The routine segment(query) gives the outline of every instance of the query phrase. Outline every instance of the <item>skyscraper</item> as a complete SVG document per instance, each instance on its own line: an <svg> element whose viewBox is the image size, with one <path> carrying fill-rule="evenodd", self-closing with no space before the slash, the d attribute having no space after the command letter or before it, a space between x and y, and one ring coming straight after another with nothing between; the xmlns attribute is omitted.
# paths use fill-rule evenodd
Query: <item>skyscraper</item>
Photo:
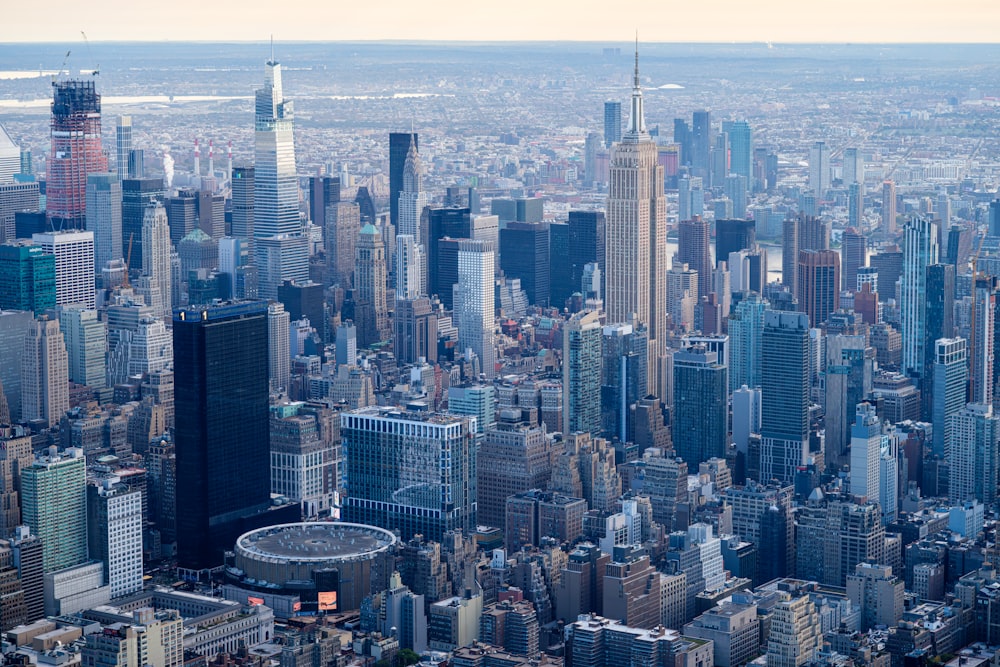
<svg viewBox="0 0 1000 667"><path fill-rule="evenodd" d="M716 237L715 246L716 266L720 262L727 261L731 253L751 249L756 241L756 229L754 220L726 219L716 220Z"/></svg>
<svg viewBox="0 0 1000 667"><path fill-rule="evenodd" d="M969 390L969 402L991 406L993 400L994 377L995 323L997 300L997 280L990 276L977 276L973 282L973 293L974 323L970 322L970 351L971 357Z"/></svg>
<svg viewBox="0 0 1000 667"><path fill-rule="evenodd" d="M596 436L601 431L601 326L599 313L591 311L575 314L563 327L563 433L586 432Z"/></svg>
<svg viewBox="0 0 1000 667"><path fill-rule="evenodd" d="M843 289L851 291L857 291L857 277L859 268L867 266L866 237L855 228L851 227L845 230L842 236L841 261L843 280Z"/></svg>
<svg viewBox="0 0 1000 667"><path fill-rule="evenodd" d="M636 57L630 117L628 129L622 140L612 150L610 183L607 203L606 284L605 304L609 322L625 322L633 313L649 330L649 357L648 392L657 395L661 390L660 360L663 355L666 324L666 200L664 194L663 167L658 164L657 147L646 130L638 68L638 51Z"/></svg>
<svg viewBox="0 0 1000 667"><path fill-rule="evenodd" d="M960 504L970 500L977 500L985 505L993 504L997 498L997 482L1000 465L998 446L1000 439L1000 419L994 414L992 406L976 403L970 403L956 415L951 416L951 441L948 455L949 477L948 482L949 498L953 503Z"/></svg>
<svg viewBox="0 0 1000 667"><path fill-rule="evenodd" d="M96 389L106 387L106 364L105 360L107 341L106 322L98 320L98 311L85 309L77 305L62 307L59 316L59 322L65 344L68 361L68 377L70 381Z"/></svg>
<svg viewBox="0 0 1000 667"><path fill-rule="evenodd" d="M720 362L717 352L708 350L703 344L673 352L673 398L672 429L675 452L692 468L713 457L724 458L728 432L728 375L726 366Z"/></svg>
<svg viewBox="0 0 1000 667"><path fill-rule="evenodd" d="M266 64L264 86L255 93L254 233L260 273L260 295L264 298L275 298L277 287L285 280L305 281L308 277L307 242L298 242L302 229L298 209L298 188L293 133L293 103L283 97L281 66L273 57ZM282 239L280 251L259 242L274 237Z"/></svg>
<svg viewBox="0 0 1000 667"><path fill-rule="evenodd" d="M710 161L710 153L712 145L712 133L710 113L707 109L693 112L692 123L692 147L693 151L692 164L696 175L707 179L709 175Z"/></svg>
<svg viewBox="0 0 1000 667"><path fill-rule="evenodd" d="M603 435L608 438L618 437L623 442L629 440L630 426L632 415L631 407L647 394L647 342L645 328L627 323L606 325L602 331L601 404L600 410Z"/></svg>
<svg viewBox="0 0 1000 667"><path fill-rule="evenodd" d="M605 147L610 149L614 143L621 141L622 137L622 116L621 103L618 101L613 101L609 100L604 103L604 139Z"/></svg>
<svg viewBox="0 0 1000 667"><path fill-rule="evenodd" d="M745 185L753 182L753 172L752 167L753 149L752 134L750 126L746 120L723 122L722 130L728 134L730 149L729 171L734 174L743 176Z"/></svg>
<svg viewBox="0 0 1000 667"><path fill-rule="evenodd" d="M47 455L38 457L32 465L21 472L23 520L33 534L42 540L43 569L47 573L83 564L88 558L87 531L86 473L84 456L82 449L68 449L60 454L52 447Z"/></svg>
<svg viewBox="0 0 1000 667"><path fill-rule="evenodd" d="M355 323L358 328L358 339L360 347L366 347L374 343L386 340L391 336L386 291L387 270L384 244L378 229L369 223L362 228L356 247L356 254L354 278L355 284Z"/></svg>
<svg viewBox="0 0 1000 667"><path fill-rule="evenodd" d="M823 198L827 189L830 187L830 166L829 162L830 156L829 149L824 141L816 141L810 149L809 168L809 186L818 200Z"/></svg>
<svg viewBox="0 0 1000 667"><path fill-rule="evenodd" d="M810 384L809 335L809 323L807 314L782 311L766 311L761 345L762 393L760 474L763 480L777 479L785 483L792 483L797 467L805 463L809 445L809 390Z"/></svg>
<svg viewBox="0 0 1000 667"><path fill-rule="evenodd" d="M952 424L951 417L958 414L966 404L967 394L968 370L967 362L968 358L967 343L964 338L943 338L935 341L935 358L933 370L933 382L931 420L933 427L933 437L932 452L939 457L949 457L952 438Z"/></svg>
<svg viewBox="0 0 1000 667"><path fill-rule="evenodd" d="M232 211L231 234L248 244L248 257L250 263L256 263L256 255L253 243L254 237L255 166L248 164L234 166L231 177L232 203ZM324 219L312 221L318 225L324 225Z"/></svg>
<svg viewBox="0 0 1000 667"><path fill-rule="evenodd" d="M904 226L904 241L900 296L900 315L903 339L902 344L902 370L912 377L923 378L925 360L924 349L927 305L926 290L927 267L938 262L937 226L928 219L914 216Z"/></svg>
<svg viewBox="0 0 1000 667"><path fill-rule="evenodd" d="M850 458L850 494L877 501L879 497L879 469L882 435L881 421L876 413L875 406L869 403L860 403L856 405L854 423L850 430L851 435Z"/></svg>
<svg viewBox="0 0 1000 667"><path fill-rule="evenodd" d="M598 263L603 283L605 272L605 215L604 211L570 210L566 224L549 224L550 302L552 306L562 308L564 303L574 292L581 291L585 265L592 263Z"/></svg>
<svg viewBox="0 0 1000 667"><path fill-rule="evenodd" d="M743 295L729 320L728 333L731 341L730 356L730 391L734 391L743 385L752 388L761 387L761 354L762 337L764 329L765 313L770 310L769 303L753 291Z"/></svg>
<svg viewBox="0 0 1000 667"><path fill-rule="evenodd" d="M828 334L826 341L826 368L825 423L826 429L825 456L827 467L838 467L848 462L848 447L851 436L851 424L855 422L856 406L868 397L871 392L875 370L875 350L869 346L865 335Z"/></svg>
<svg viewBox="0 0 1000 667"><path fill-rule="evenodd" d="M267 321L268 335L268 365L269 385L271 393L283 393L288 391L290 380L291 357L290 348L290 313L286 311L282 303L278 302L273 302L268 305Z"/></svg>
<svg viewBox="0 0 1000 667"><path fill-rule="evenodd" d="M419 145L418 134L414 132L389 132L389 155L390 159L389 174L390 221L399 231L399 197L404 188L404 171L407 158L412 144L415 153L419 151Z"/></svg>
<svg viewBox="0 0 1000 667"><path fill-rule="evenodd" d="M495 373L494 331L495 307L494 278L495 245L492 241L472 240L463 240L459 242L458 259L458 279L454 311L457 322L460 353L470 348L479 359L482 371L487 378L493 378Z"/></svg>
<svg viewBox="0 0 1000 667"><path fill-rule="evenodd" d="M95 272L99 271L108 262L122 257L122 197L121 184L114 173L94 173L87 176L86 207L86 229L94 234L94 250Z"/></svg>
<svg viewBox="0 0 1000 667"><path fill-rule="evenodd" d="M427 203L427 195L423 192L422 183L423 167L417 151L416 140L417 135L413 134L407 151L402 172L402 185L397 203L398 215L398 221L394 221L396 228L397 234L409 234L418 239L422 238L420 226L422 212Z"/></svg>
<svg viewBox="0 0 1000 667"><path fill-rule="evenodd" d="M550 283L549 258L549 229L542 223L533 223L512 222L499 232L499 254L500 266L506 277L519 278L531 304L543 307L549 306ZM580 285L573 291L580 291Z"/></svg>
<svg viewBox="0 0 1000 667"><path fill-rule="evenodd" d="M119 477L113 476L102 479L97 485L87 486L88 532L88 546L90 557L103 563L105 582L110 586L112 598L119 598L139 592L143 587L143 491L121 483Z"/></svg>
<svg viewBox="0 0 1000 667"><path fill-rule="evenodd" d="M108 167L101 139L101 100L93 80L66 80L53 82L53 100L50 126L51 152L46 166L47 178L47 191L46 211L51 230L84 230L86 219L86 191L88 175L92 173L107 173Z"/></svg>
<svg viewBox="0 0 1000 667"><path fill-rule="evenodd" d="M309 178L309 202L310 218L313 223L320 226L325 224L327 209L341 200L341 185L339 177L326 175L328 176L313 176Z"/></svg>
<svg viewBox="0 0 1000 667"><path fill-rule="evenodd" d="M225 305L174 310L173 321L176 426L178 563L196 569L220 565L223 549L230 549L249 519L270 507L267 304L260 302L244 302Z"/></svg>
<svg viewBox="0 0 1000 667"><path fill-rule="evenodd" d="M423 412L405 412L392 408L368 407L341 415L341 434L344 447L351 453L347 458L347 477L350 493L345 502L344 515L346 520L399 530L405 541L419 533L431 540L440 541L446 532L458 529L470 535L476 528L476 457L479 446L475 417Z"/></svg>
<svg viewBox="0 0 1000 667"><path fill-rule="evenodd" d="M361 228L360 207L352 202L339 202L327 207L324 238L325 239L328 282L332 285L338 285L346 290L353 286L355 261L355 247Z"/></svg>
<svg viewBox="0 0 1000 667"><path fill-rule="evenodd" d="M836 251L828 250L817 251L813 250L800 250L797 271L798 286L797 295L800 310L808 315L810 326L817 327L826 322L830 315L839 308L840 284L840 255Z"/></svg>
<svg viewBox="0 0 1000 667"><path fill-rule="evenodd" d="M64 231L34 234L33 241L41 246L44 252L55 256L56 305L82 304L91 309L96 308L96 295L94 275L94 234L89 231Z"/></svg>
<svg viewBox="0 0 1000 667"><path fill-rule="evenodd" d="M142 225L146 208L151 201L165 197L163 178L126 178L121 184L121 240L119 256L130 262L130 268L139 268L143 267L142 244ZM187 200L190 204L190 212L191 220L188 232L194 227L195 206L193 200ZM171 242L176 244L187 232L183 232L175 238L171 236ZM168 211L168 215L175 216L174 212ZM171 224L172 231L176 225Z"/></svg>
<svg viewBox="0 0 1000 667"><path fill-rule="evenodd" d="M26 333L21 360L21 418L26 421L40 420L53 428L69 408L69 391L68 360L63 335L57 322L42 315Z"/></svg>
<svg viewBox="0 0 1000 667"><path fill-rule="evenodd" d="M116 165L117 179L119 183L131 176L129 169L129 160L132 149L132 118L128 115L122 115L118 117L116 127Z"/></svg>
<svg viewBox="0 0 1000 667"><path fill-rule="evenodd" d="M711 291L711 283L712 265L710 257L710 232L709 223L696 216L690 220L680 220L678 228L678 255L679 261L698 273L698 288L697 297L707 296Z"/></svg>
<svg viewBox="0 0 1000 667"><path fill-rule="evenodd" d="M883 183L882 193L881 226L882 234L888 236L894 236L896 232L896 195L895 182L888 180Z"/></svg>
<svg viewBox="0 0 1000 667"><path fill-rule="evenodd" d="M397 301L416 299L424 293L423 286L423 274L422 270L423 256L420 246L414 236L407 234L396 234L395 271L395 294Z"/></svg>
<svg viewBox="0 0 1000 667"><path fill-rule="evenodd" d="M863 183L851 183L848 187L848 226L860 229L864 227L864 203L865 191Z"/></svg>
<svg viewBox="0 0 1000 667"><path fill-rule="evenodd" d="M40 223L34 231L44 231L45 219L44 212L38 213L41 207L40 194L40 187L38 182L21 183L17 182L0 183L0 242L10 242L16 239L30 236L30 234L19 232L18 219L25 215L30 216Z"/></svg>
<svg viewBox="0 0 1000 667"><path fill-rule="evenodd" d="M0 245L0 309L12 310L31 311L38 315L56 306L56 288L55 259L54 255L46 253L40 245L20 242L10 244Z"/></svg>
<svg viewBox="0 0 1000 667"><path fill-rule="evenodd" d="M171 248L166 210L159 201L152 201L147 206L144 213L142 232L142 268L143 276L148 278L152 298L146 300L147 305L152 306L156 317L166 320L172 311L172 293Z"/></svg>

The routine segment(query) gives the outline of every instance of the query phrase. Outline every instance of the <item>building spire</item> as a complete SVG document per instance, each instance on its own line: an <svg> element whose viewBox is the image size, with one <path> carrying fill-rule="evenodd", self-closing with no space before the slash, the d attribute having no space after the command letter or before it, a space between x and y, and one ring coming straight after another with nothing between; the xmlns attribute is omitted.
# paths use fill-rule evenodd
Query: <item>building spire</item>
<svg viewBox="0 0 1000 667"><path fill-rule="evenodd" d="M629 122L629 126L626 135L634 139L646 134L642 93L639 75L638 54L638 33L636 32L635 60L633 89L631 101L631 112Z"/></svg>

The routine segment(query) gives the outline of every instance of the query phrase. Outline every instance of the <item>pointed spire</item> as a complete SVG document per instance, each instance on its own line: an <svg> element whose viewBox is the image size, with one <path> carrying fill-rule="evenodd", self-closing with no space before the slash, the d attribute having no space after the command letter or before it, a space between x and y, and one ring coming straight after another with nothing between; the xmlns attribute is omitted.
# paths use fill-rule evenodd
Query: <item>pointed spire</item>
<svg viewBox="0 0 1000 667"><path fill-rule="evenodd" d="M631 111L628 129L626 133L626 137L636 140L641 136L646 135L646 131L644 115L642 92L639 75L638 54L638 33L636 32L635 60L633 89L631 103Z"/></svg>
<svg viewBox="0 0 1000 667"><path fill-rule="evenodd" d="M270 59L269 61L272 65L274 62L274 47L273 34L271 34L270 37Z"/></svg>

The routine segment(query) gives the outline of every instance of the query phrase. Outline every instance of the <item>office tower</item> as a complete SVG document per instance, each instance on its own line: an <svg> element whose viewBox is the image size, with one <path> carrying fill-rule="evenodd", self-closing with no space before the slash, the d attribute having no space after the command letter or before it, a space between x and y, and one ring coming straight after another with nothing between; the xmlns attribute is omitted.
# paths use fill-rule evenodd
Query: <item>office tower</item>
<svg viewBox="0 0 1000 667"><path fill-rule="evenodd" d="M143 267L142 242L142 226L146 209L150 202L165 197L163 178L127 178L121 182L121 234L119 254L114 257L122 257L130 263L130 268L139 268ZM171 197L168 201L168 214L171 218L171 242L175 244L189 231L194 228L195 206L193 200L181 198L190 203L190 223L188 229L174 238L173 234L183 226L176 225L178 215L181 209L170 210Z"/></svg>
<svg viewBox="0 0 1000 667"><path fill-rule="evenodd" d="M745 120L740 121L725 121L722 125L722 131L728 134L730 151L729 171L734 174L743 176L745 185L753 182L753 172L752 168L753 148L751 128Z"/></svg>
<svg viewBox="0 0 1000 667"><path fill-rule="evenodd" d="M782 251L782 284L795 294L798 287L798 260L800 243L799 238L799 219L787 215L783 223Z"/></svg>
<svg viewBox="0 0 1000 667"><path fill-rule="evenodd" d="M711 279L712 265L710 257L710 230L708 222L698 217L690 220L680 220L678 228L679 239L678 246L678 258L681 263L686 264L698 274L698 286L697 295L699 299L703 296L707 296L711 290Z"/></svg>
<svg viewBox="0 0 1000 667"><path fill-rule="evenodd" d="M675 452L692 468L713 457L724 458L728 433L728 369L719 360L717 352L711 351L702 344L673 352L673 393L672 432Z"/></svg>
<svg viewBox="0 0 1000 667"><path fill-rule="evenodd" d="M850 430L851 434L850 459L850 495L876 500L879 496L879 467L882 438L882 426L874 405L869 403L857 403L854 423Z"/></svg>
<svg viewBox="0 0 1000 667"><path fill-rule="evenodd" d="M693 112L692 133L692 148L693 152L692 163L696 174L704 178L708 176L710 165L710 152L712 144L710 111L702 110Z"/></svg>
<svg viewBox="0 0 1000 667"><path fill-rule="evenodd" d="M494 328L494 272L495 244L488 241L459 240L458 261L458 281L455 296L454 318L457 322L460 353L470 350L479 358L482 373L488 378L493 378L495 373Z"/></svg>
<svg viewBox="0 0 1000 667"><path fill-rule="evenodd" d="M414 236L406 234L396 235L396 248L395 293L397 301L417 299L423 292L422 268L423 254Z"/></svg>
<svg viewBox="0 0 1000 667"><path fill-rule="evenodd" d="M933 380L931 372L936 356L936 342L943 338L952 338L955 334L954 320L955 316L954 302L955 290L955 266L951 264L932 264L927 267L925 301L926 322L924 336L924 366L929 372L921 387L925 401L924 415L930 415L929 402L933 393L931 389Z"/></svg>
<svg viewBox="0 0 1000 667"><path fill-rule="evenodd" d="M604 102L604 138L605 148L610 149L614 143L622 141L622 116L621 103L617 101L609 101Z"/></svg>
<svg viewBox="0 0 1000 667"><path fill-rule="evenodd" d="M618 437L622 442L629 441L631 414L631 407L646 395L647 383L647 343L645 327L628 323L606 325L602 330L600 409L602 435L608 438Z"/></svg>
<svg viewBox="0 0 1000 667"><path fill-rule="evenodd" d="M65 231L35 234L32 239L34 243L41 246L44 253L55 256L56 305L82 304L91 309L96 308L96 297L94 277L94 234L89 231Z"/></svg>
<svg viewBox="0 0 1000 667"><path fill-rule="evenodd" d="M119 183L131 176L129 169L129 160L132 149L132 118L128 115L123 115L118 117L116 127L116 163L117 179Z"/></svg>
<svg viewBox="0 0 1000 667"><path fill-rule="evenodd" d="M175 380L177 487L178 504L176 509L178 561L182 566L197 569L219 565L223 549L229 549L245 526L244 521L270 507L268 399L268 348L267 305L258 301L174 310L173 337Z"/></svg>
<svg viewBox="0 0 1000 667"><path fill-rule="evenodd" d="M24 523L42 542L43 570L47 573L75 566L87 561L87 512L85 466L83 451L79 449L69 449L59 454L51 447L47 456L40 456L27 468L21 471L22 509Z"/></svg>
<svg viewBox="0 0 1000 667"><path fill-rule="evenodd" d="M166 210L160 202L152 201L147 205L144 215L142 231L142 268L143 276L149 279L151 299L145 302L153 308L155 316L165 319L171 314L172 285L170 261L171 249Z"/></svg>
<svg viewBox="0 0 1000 667"><path fill-rule="evenodd" d="M500 268L507 277L519 278L531 304L542 307L549 306L549 231L545 224L512 222L499 232L499 252Z"/></svg>
<svg viewBox="0 0 1000 667"><path fill-rule="evenodd" d="M248 247L248 240L241 237L222 237L218 243L218 267L219 273L224 275L227 285L223 299L244 300L251 300L257 298L257 276L256 267L250 265L252 255ZM282 296L282 287L278 287L278 300L286 301ZM318 322L322 326L322 317ZM321 292L323 287L318 286Z"/></svg>
<svg viewBox="0 0 1000 667"><path fill-rule="evenodd" d="M1000 419L994 414L992 406L978 403L969 403L957 414L950 417L950 429L951 441L948 453L949 476L948 480L949 500L957 505L975 499L986 505L994 503L997 497L997 482L1000 465L998 447L1000 443Z"/></svg>
<svg viewBox="0 0 1000 667"><path fill-rule="evenodd" d="M731 343L729 372L731 392L744 385L752 388L761 386L761 347L764 328L765 313L770 310L769 303L754 292L744 293L729 319L728 333Z"/></svg>
<svg viewBox="0 0 1000 667"><path fill-rule="evenodd" d="M90 558L104 564L104 581L110 586L112 599L138 593L143 587L143 491L121 483L118 476L102 478L98 484L87 486L88 532L88 545Z"/></svg>
<svg viewBox="0 0 1000 667"><path fill-rule="evenodd" d="M308 254L309 238L301 234L290 234L292 235L257 236L255 243L258 274L258 292L260 299L277 299L277 289L284 281L305 282L309 280L309 265ZM259 213L259 207L255 210Z"/></svg>
<svg viewBox="0 0 1000 667"><path fill-rule="evenodd" d="M680 154L678 161L679 165L690 166L692 162L692 133L690 125L683 118L675 118L673 121L673 142L679 146Z"/></svg>
<svg viewBox="0 0 1000 667"><path fill-rule="evenodd" d="M744 176L736 174L730 174L723 179L725 196L732 202L732 217L742 218L746 217L747 201L747 180Z"/></svg>
<svg viewBox="0 0 1000 667"><path fill-rule="evenodd" d="M904 241L900 296L900 319L903 338L902 357L902 371L912 377L923 377L925 370L925 340L927 300L927 267L938 262L937 226L927 218L913 216L904 225Z"/></svg>
<svg viewBox="0 0 1000 667"><path fill-rule="evenodd" d="M754 221L750 220L726 219L718 219L716 223L716 237L715 246L716 266L720 262L727 261L731 253L753 248L756 241L756 230Z"/></svg>
<svg viewBox="0 0 1000 667"><path fill-rule="evenodd" d="M344 505L344 518L348 521L398 529L406 541L418 533L433 541L440 541L446 532L458 529L470 535L476 529L476 459L478 447L475 419L464 416L368 407L341 415L341 435L344 448L351 453L347 458L347 477L351 492Z"/></svg>
<svg viewBox="0 0 1000 667"><path fill-rule="evenodd" d="M576 314L563 327L563 433L586 432L596 436L601 430L601 334L600 313L590 311Z"/></svg>
<svg viewBox="0 0 1000 667"><path fill-rule="evenodd" d="M797 467L805 464L809 449L809 388L810 384L809 337L809 323L807 314L782 311L767 311L761 345L761 378L762 396L760 473L763 480L777 479L785 483L792 483Z"/></svg>
<svg viewBox="0 0 1000 667"><path fill-rule="evenodd" d="M203 188L197 192L197 210L199 227L212 238L217 240L225 235L225 196L217 194L211 189L211 185L203 184ZM214 184L214 179L210 182Z"/></svg>
<svg viewBox="0 0 1000 667"><path fill-rule="evenodd" d="M550 303L555 307L561 308L567 299L575 292L582 291L584 269L587 264L595 263L599 266L603 282L605 262L605 215L603 211L593 211L571 210L566 224L550 224L549 232Z"/></svg>
<svg viewBox="0 0 1000 667"><path fill-rule="evenodd" d="M952 416L957 415L966 404L968 375L967 355L967 341L962 338L943 338L935 341L935 357L933 369L933 381L931 423L934 427L932 451L936 456L948 458L952 441Z"/></svg>
<svg viewBox="0 0 1000 667"><path fill-rule="evenodd" d="M862 632L866 632L876 626L893 627L897 625L904 612L904 581L893 575L892 567L873 563L859 563L854 572L847 577L847 596L856 607L861 610L860 628Z"/></svg>
<svg viewBox="0 0 1000 667"><path fill-rule="evenodd" d="M851 183L848 187L848 225L853 228L864 229L864 201L865 191L863 183Z"/></svg>
<svg viewBox="0 0 1000 667"><path fill-rule="evenodd" d="M723 131L714 136L714 144L710 152L710 183L713 188L725 187L726 179L729 174L729 138L727 133Z"/></svg>
<svg viewBox="0 0 1000 667"><path fill-rule="evenodd" d="M786 592L782 592L772 610L772 626L767 644L766 659L768 667L798 667L811 661L817 652L821 651L823 638L820 628L819 616L811 597L807 595L792 596Z"/></svg>
<svg viewBox="0 0 1000 667"><path fill-rule="evenodd" d="M309 203L310 219L314 224L322 226L325 224L327 210L334 205L341 201L341 183L338 177L326 175L327 176L309 176Z"/></svg>
<svg viewBox="0 0 1000 667"><path fill-rule="evenodd" d="M92 173L104 173L108 171L107 160L101 143L101 96L97 94L94 81L78 80L53 81L53 98L50 128L51 147L49 160L46 165L46 214L52 230L80 230L85 228L87 176Z"/></svg>
<svg viewBox="0 0 1000 667"><path fill-rule="evenodd" d="M808 315L811 327L817 327L828 320L830 314L839 309L840 281L840 256L836 251L826 250L821 251L807 250L800 250L797 270L798 284L797 295L800 310Z"/></svg>
<svg viewBox="0 0 1000 667"><path fill-rule="evenodd" d="M339 285L346 290L353 286L356 243L361 229L360 209L357 204L350 202L339 202L327 208L324 239L325 237L328 280L331 285Z"/></svg>
<svg viewBox="0 0 1000 667"><path fill-rule="evenodd" d="M386 296L386 288L387 272L384 243L378 229L369 223L362 228L356 247L356 254L354 278L355 282L355 323L358 328L358 339L360 347L365 347L381 341L388 340L391 334Z"/></svg>
<svg viewBox="0 0 1000 667"><path fill-rule="evenodd" d="M988 235L995 237L1000 236L1000 199L995 199L989 203L988 225Z"/></svg>
<svg viewBox="0 0 1000 667"><path fill-rule="evenodd" d="M522 418L519 410L500 410L500 420L486 430L477 456L477 521L482 525L504 528L508 497L535 489L547 489L551 473L552 446L547 438L544 426L533 425Z"/></svg>
<svg viewBox="0 0 1000 667"><path fill-rule="evenodd" d="M197 191L191 188L180 188L175 196L166 198L166 206L171 235L171 241L174 246L179 246L181 240L191 233L198 226L197 211Z"/></svg>
<svg viewBox="0 0 1000 667"><path fill-rule="evenodd" d="M20 228L18 221L26 216L40 222L36 226L35 231L45 231L45 213L39 211L41 207L40 194L40 187L38 182L21 183L17 182L0 183L0 242L10 242L18 238L28 238L31 234L18 233Z"/></svg>
<svg viewBox="0 0 1000 667"><path fill-rule="evenodd" d="M62 308L59 315L59 325L64 339L68 360L68 377L70 381L96 389L106 387L105 355L106 351L106 322L100 321L96 310L88 310L74 304Z"/></svg>
<svg viewBox="0 0 1000 667"><path fill-rule="evenodd" d="M608 321L624 322L633 314L647 327L649 334L649 357L648 392L657 395L662 391L659 368L665 348L666 322L666 202L663 185L663 168L658 165L656 146L646 130L638 68L637 53L628 131L612 152L611 176L607 206L606 267L606 286L605 303Z"/></svg>
<svg viewBox="0 0 1000 667"><path fill-rule="evenodd" d="M8 414L0 434L0 531L9 537L21 523L21 479L23 470L30 466L34 459L30 436L27 431L10 428L10 415ZM0 394L0 401L5 405L5 400Z"/></svg>
<svg viewBox="0 0 1000 667"><path fill-rule="evenodd" d="M290 316L281 302L268 303L267 318L268 352L268 371L270 392L276 394L287 392L289 388L291 363L290 344Z"/></svg>
<svg viewBox="0 0 1000 667"><path fill-rule="evenodd" d="M94 234L94 249L95 271L106 265L109 261L121 258L122 240L122 197L121 184L114 173L93 173L87 175L86 206L86 229Z"/></svg>
<svg viewBox="0 0 1000 667"><path fill-rule="evenodd" d="M65 412L69 409L68 362L65 344L58 322L42 316L26 332L21 360L21 417L23 421L41 420L51 427L56 426Z"/></svg>
<svg viewBox="0 0 1000 667"><path fill-rule="evenodd" d="M685 220L691 219L697 215L702 215L704 211L704 203L705 197L703 187L703 179L700 177L692 177L686 175L678 179L678 220Z"/></svg>
<svg viewBox="0 0 1000 667"><path fill-rule="evenodd" d="M13 181L15 175L21 173L21 157L22 153L19 147L13 140L5 128L0 124L0 183L8 183Z"/></svg>
<svg viewBox="0 0 1000 667"><path fill-rule="evenodd" d="M882 194L881 221L881 231L883 235L890 237L895 235L897 230L896 225L896 194L895 183L891 180L883 181Z"/></svg>
<svg viewBox="0 0 1000 667"><path fill-rule="evenodd" d="M969 402L990 405L993 401L994 375L995 322L997 299L997 288L996 279L988 276L978 276L974 279L973 292L973 322L970 322L970 333L969 346L971 358L970 369Z"/></svg>
<svg viewBox="0 0 1000 667"><path fill-rule="evenodd" d="M695 306L697 298L699 275L685 264L681 264L671 268L666 277L666 310L670 317L673 328L685 331L690 331L694 329Z"/></svg>
<svg viewBox="0 0 1000 667"><path fill-rule="evenodd" d="M399 198L404 189L404 173L407 158L412 144L415 153L419 151L419 143L418 134L414 132L389 132L389 176L390 222L398 230L400 229L399 222Z"/></svg>
<svg viewBox="0 0 1000 667"><path fill-rule="evenodd" d="M841 261L843 280L843 289L851 291L858 290L857 283L858 269L867 266L866 237L855 228L851 227L844 231L842 236Z"/></svg>
<svg viewBox="0 0 1000 667"><path fill-rule="evenodd" d="M0 309L13 310L32 311L37 315L56 305L56 290L55 259L54 255L45 253L41 246L26 243L0 245Z"/></svg>
<svg viewBox="0 0 1000 667"><path fill-rule="evenodd" d="M285 496L301 507L303 516L312 517L328 514L332 508L341 478L339 436L339 416L330 408L316 404L294 402L273 406L271 410L270 429L271 493Z"/></svg>
<svg viewBox="0 0 1000 667"><path fill-rule="evenodd" d="M232 215L231 230L232 236L242 239L248 244L249 263L253 264L257 260L254 245L255 171L255 167L251 164L241 164L233 168L231 178ZM325 219L314 219L313 223L323 225Z"/></svg>
<svg viewBox="0 0 1000 667"><path fill-rule="evenodd" d="M749 450L749 443L751 434L759 434L760 430L761 408L761 392L759 388L748 388L745 384L732 392L732 438L738 452L745 457Z"/></svg>
<svg viewBox="0 0 1000 667"><path fill-rule="evenodd" d="M605 179L601 169L599 169L597 159L598 153L602 151L602 139L601 135L595 132L588 132L585 140L584 159L584 166L581 180L592 187L597 183L604 182Z"/></svg>
<svg viewBox="0 0 1000 667"><path fill-rule="evenodd" d="M829 162L830 156L829 149L824 141L816 141L810 149L809 168L809 186L818 200L822 199L830 185L830 167Z"/></svg>
<svg viewBox="0 0 1000 667"><path fill-rule="evenodd" d="M340 323L336 331L335 342L335 356L337 366L355 364L357 357L357 341L356 328L351 320Z"/></svg>
<svg viewBox="0 0 1000 667"><path fill-rule="evenodd" d="M875 369L875 350L867 344L866 335L829 334L826 341L826 354L825 425L826 429L825 458L828 467L840 466L848 462L848 446L851 436L851 425L855 420L856 406L871 394Z"/></svg>
<svg viewBox="0 0 1000 667"><path fill-rule="evenodd" d="M394 355L399 363L415 363L422 357L432 364L437 362L438 318L429 299L424 296L413 299L397 300L393 320L394 326L393 347Z"/></svg>
<svg viewBox="0 0 1000 667"><path fill-rule="evenodd" d="M863 154L855 147L849 147L844 149L842 173L842 180L844 185L849 187L851 184L858 183L864 184L864 163Z"/></svg>
<svg viewBox="0 0 1000 667"><path fill-rule="evenodd" d="M7 310L0 309L0 381L12 421L17 422L21 421L22 387L21 383L22 373L22 361L24 342L27 332L36 326L31 311Z"/></svg>
<svg viewBox="0 0 1000 667"><path fill-rule="evenodd" d="M303 237L298 209L298 189L293 134L293 104L283 97L281 66L272 56L266 65L264 86L255 93L254 235L259 275L259 293L262 298L275 298L277 288L284 280L305 281L308 277L308 241Z"/></svg>
<svg viewBox="0 0 1000 667"><path fill-rule="evenodd" d="M458 386L450 386L448 392L448 411L454 414L472 416L476 417L477 421L476 429L478 433L484 433L496 424L495 415L495 393L492 385L482 384L465 384Z"/></svg>
<svg viewBox="0 0 1000 667"><path fill-rule="evenodd" d="M397 203L397 218L393 219L398 234L409 234L419 240L423 237L420 225L423 210L427 203L427 196L422 189L422 180L423 168L417 151L416 134L408 135L411 139L405 158L402 171L402 185L398 195L399 199Z"/></svg>

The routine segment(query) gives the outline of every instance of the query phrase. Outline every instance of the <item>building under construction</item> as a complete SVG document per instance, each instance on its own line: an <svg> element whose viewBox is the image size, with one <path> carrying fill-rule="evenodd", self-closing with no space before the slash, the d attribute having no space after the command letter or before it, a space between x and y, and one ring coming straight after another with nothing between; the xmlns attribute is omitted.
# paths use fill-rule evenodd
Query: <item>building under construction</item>
<svg viewBox="0 0 1000 667"><path fill-rule="evenodd" d="M85 229L87 175L93 173L108 172L107 158L102 149L100 108L100 99L93 81L79 80L53 81L54 94L50 127L51 151L47 168L47 217L52 229Z"/></svg>

